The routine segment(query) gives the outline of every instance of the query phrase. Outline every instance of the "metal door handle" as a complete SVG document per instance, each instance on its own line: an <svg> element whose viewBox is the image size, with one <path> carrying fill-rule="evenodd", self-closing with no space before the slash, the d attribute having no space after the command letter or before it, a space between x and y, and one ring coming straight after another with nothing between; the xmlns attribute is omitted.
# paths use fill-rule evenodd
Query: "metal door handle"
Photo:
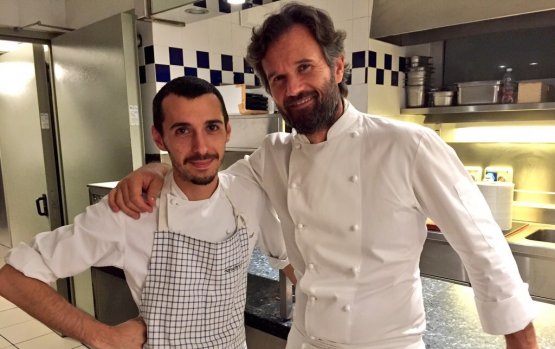
<svg viewBox="0 0 555 349"><path fill-rule="evenodd" d="M35 200L38 215L43 216L47 216L48 218L48 211L47 198L46 194L41 194L43 195ZM42 206L41 204L42 202Z"/></svg>

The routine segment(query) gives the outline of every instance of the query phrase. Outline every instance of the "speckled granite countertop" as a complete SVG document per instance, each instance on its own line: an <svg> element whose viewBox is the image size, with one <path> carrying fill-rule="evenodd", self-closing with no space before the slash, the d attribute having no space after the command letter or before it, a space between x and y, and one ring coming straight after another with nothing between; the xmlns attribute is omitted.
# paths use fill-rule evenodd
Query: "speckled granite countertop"
<svg viewBox="0 0 555 349"><path fill-rule="evenodd" d="M505 348L505 343L502 336L492 336L484 333L481 328L474 302L473 293L470 287L444 281L423 277L422 281L427 323L427 330L424 337L427 349L438 349L464 348L473 349L496 349ZM259 253L255 253L249 272L246 313L245 320L247 325L285 339L291 326L291 321L282 321L279 317L279 288L277 280L277 272L268 267L264 259ZM541 302L536 302L540 312L538 317L534 322L541 349L555 349L555 305Z"/></svg>

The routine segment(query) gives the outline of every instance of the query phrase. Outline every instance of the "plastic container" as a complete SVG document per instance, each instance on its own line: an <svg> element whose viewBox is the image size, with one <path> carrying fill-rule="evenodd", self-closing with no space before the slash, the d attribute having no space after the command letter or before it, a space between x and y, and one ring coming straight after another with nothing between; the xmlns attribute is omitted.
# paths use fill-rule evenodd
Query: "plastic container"
<svg viewBox="0 0 555 349"><path fill-rule="evenodd" d="M514 103L516 102L516 84L513 78L512 73L512 68L507 68L505 73L501 82L501 103L505 104Z"/></svg>

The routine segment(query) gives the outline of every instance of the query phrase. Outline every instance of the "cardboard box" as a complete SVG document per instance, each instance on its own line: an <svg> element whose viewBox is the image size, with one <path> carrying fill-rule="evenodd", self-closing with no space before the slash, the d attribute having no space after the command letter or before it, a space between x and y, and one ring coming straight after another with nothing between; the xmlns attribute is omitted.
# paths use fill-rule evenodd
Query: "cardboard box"
<svg viewBox="0 0 555 349"><path fill-rule="evenodd" d="M537 81L532 81L528 82L519 82L518 87L518 92L517 103L533 103L542 102L555 101L555 86L546 84L545 82Z"/></svg>

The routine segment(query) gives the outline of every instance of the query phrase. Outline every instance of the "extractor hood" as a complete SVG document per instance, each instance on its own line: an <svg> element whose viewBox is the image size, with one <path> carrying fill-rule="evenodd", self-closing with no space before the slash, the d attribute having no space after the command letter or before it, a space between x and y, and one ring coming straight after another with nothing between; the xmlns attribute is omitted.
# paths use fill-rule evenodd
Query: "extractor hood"
<svg viewBox="0 0 555 349"><path fill-rule="evenodd" d="M441 41L453 38L472 35L510 30L553 26L555 22L555 2L551 0L536 0L532 1L512 0L494 1L472 0L374 0L370 33L370 38L377 39L402 46Z"/></svg>

